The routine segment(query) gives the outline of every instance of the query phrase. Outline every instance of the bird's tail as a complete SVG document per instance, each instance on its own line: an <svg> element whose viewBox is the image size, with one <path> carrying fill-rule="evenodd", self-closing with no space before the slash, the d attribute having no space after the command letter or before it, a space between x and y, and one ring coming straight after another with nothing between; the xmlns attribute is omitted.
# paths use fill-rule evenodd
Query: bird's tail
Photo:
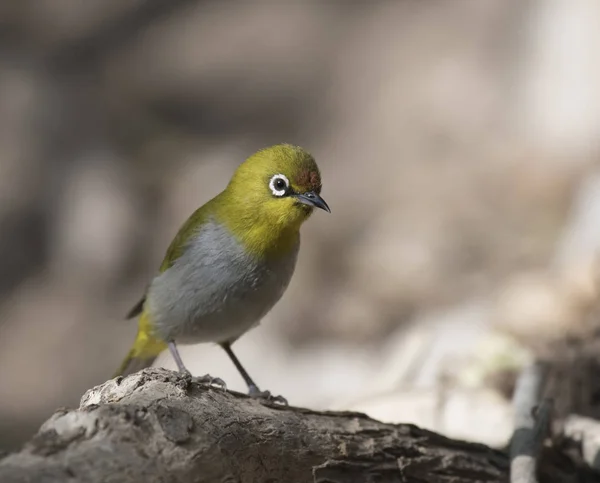
<svg viewBox="0 0 600 483"><path fill-rule="evenodd" d="M136 357L132 348L128 354L112 377L125 376L132 374L152 365L152 364L158 356L153 356L145 358Z"/></svg>
<svg viewBox="0 0 600 483"><path fill-rule="evenodd" d="M128 375L150 366L158 356L168 345L164 342L154 337L151 333L151 323L147 312L143 311L140 317L138 327L138 332L134 344L116 372L113 377Z"/></svg>

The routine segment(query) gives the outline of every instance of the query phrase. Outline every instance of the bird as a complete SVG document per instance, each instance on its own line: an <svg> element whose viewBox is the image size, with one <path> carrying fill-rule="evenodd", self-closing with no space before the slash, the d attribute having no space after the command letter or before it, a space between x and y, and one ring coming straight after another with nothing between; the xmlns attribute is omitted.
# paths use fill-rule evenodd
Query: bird
<svg viewBox="0 0 600 483"><path fill-rule="evenodd" d="M114 377L127 375L151 365L161 352L168 348L179 372L191 375L185 366L178 350L178 345L215 343L222 347L246 383L250 397L273 399L288 404L282 396L273 397L269 391L261 391L232 350L233 343L249 330L256 327L286 291L295 269L300 243L300 228L316 208L331 213L329 206L321 196L322 181L320 171L314 157L303 148L289 144L278 144L257 151L238 166L225 189L194 212L181 227L168 248L158 272L148 285L144 295L127 315L128 319L138 317L137 335L131 348ZM195 378L198 382L226 387L223 380L207 375Z"/></svg>

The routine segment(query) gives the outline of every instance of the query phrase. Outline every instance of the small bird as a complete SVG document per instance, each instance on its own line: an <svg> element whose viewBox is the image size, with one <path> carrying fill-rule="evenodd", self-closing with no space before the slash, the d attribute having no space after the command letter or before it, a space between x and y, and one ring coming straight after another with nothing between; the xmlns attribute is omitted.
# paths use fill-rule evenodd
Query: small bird
<svg viewBox="0 0 600 483"><path fill-rule="evenodd" d="M158 273L149 285L144 296L129 313L127 318L139 317L137 336L132 347L115 376L129 374L150 365L167 346L180 372L188 373L177 349L177 344L218 343L225 351L247 384L251 397L286 400L272 397L269 391L261 391L232 351L231 345L246 332L257 325L283 295L294 272L300 241L299 229L316 208L331 212L321 195L321 175L314 158L302 148L281 143L256 152L238 167L226 188L219 194L195 211L183 225L168 248ZM200 382L224 385L223 381L207 375L196 379Z"/></svg>

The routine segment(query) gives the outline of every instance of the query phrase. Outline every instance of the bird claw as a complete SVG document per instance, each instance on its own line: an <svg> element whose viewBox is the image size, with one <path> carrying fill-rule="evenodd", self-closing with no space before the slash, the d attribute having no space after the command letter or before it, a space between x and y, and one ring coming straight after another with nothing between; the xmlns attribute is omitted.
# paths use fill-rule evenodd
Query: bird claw
<svg viewBox="0 0 600 483"><path fill-rule="evenodd" d="M221 378L215 377L210 376L212 375L206 374L207 375L201 376L192 377L193 382L195 382L199 384L211 386L215 386L223 390L227 390L227 385Z"/></svg>
<svg viewBox="0 0 600 483"><path fill-rule="evenodd" d="M288 406L288 401L284 397L279 395L277 396L273 396L270 391L266 390L261 392L257 386L251 386L249 392L250 397L254 399L262 400L267 402L280 404L284 406Z"/></svg>

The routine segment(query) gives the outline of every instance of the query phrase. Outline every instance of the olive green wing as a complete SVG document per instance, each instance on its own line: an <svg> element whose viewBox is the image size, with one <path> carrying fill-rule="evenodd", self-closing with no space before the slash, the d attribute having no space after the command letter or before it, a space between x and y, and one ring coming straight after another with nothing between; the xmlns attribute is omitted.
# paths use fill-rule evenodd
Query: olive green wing
<svg viewBox="0 0 600 483"><path fill-rule="evenodd" d="M182 226L169 246L163 261L159 269L161 273L168 269L184 254L188 246L188 242L194 235L202 225L207 218L207 205L204 205L196 210L187 220Z"/></svg>
<svg viewBox="0 0 600 483"><path fill-rule="evenodd" d="M196 210L187 220L182 226L169 246L159 270L160 273L164 272L172 266L185 252L187 248L187 243L201 226L204 221L207 217L207 204ZM143 312L146 296L145 294L139 301L127 314L126 319L130 319L138 316Z"/></svg>

